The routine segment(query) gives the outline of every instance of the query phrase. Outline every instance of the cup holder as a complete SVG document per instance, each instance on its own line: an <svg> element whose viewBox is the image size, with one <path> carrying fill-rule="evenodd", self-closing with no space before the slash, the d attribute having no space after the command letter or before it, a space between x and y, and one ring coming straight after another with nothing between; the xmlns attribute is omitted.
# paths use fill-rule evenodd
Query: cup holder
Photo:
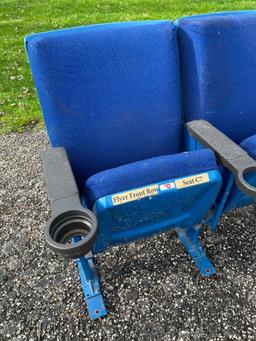
<svg viewBox="0 0 256 341"><path fill-rule="evenodd" d="M256 187L252 185L245 179L245 175L247 174L254 173L256 174L256 166L250 166L248 167L240 168L238 171L236 178L235 178L237 186L243 191L254 198L256 197Z"/></svg>
<svg viewBox="0 0 256 341"><path fill-rule="evenodd" d="M97 235L97 221L95 216L92 212L87 209L79 209L73 210L66 211L50 219L44 230L46 241L50 249L55 253L62 256L70 258L80 258L86 254L90 251L95 240ZM80 237L79 241L75 242L76 237Z"/></svg>

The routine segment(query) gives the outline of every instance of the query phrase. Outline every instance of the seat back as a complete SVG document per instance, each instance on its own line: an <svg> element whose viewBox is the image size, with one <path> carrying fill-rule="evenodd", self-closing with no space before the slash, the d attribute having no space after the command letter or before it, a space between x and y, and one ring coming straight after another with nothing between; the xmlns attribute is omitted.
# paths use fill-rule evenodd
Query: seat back
<svg viewBox="0 0 256 341"><path fill-rule="evenodd" d="M178 20L178 34L180 51L182 75L182 83L184 118L186 122L195 119L205 119L213 124L237 143L241 143L246 138L256 133L256 98L255 94L256 74L256 11L242 11L240 12L228 12L182 18Z"/></svg>
<svg viewBox="0 0 256 341"><path fill-rule="evenodd" d="M49 137L53 146L64 146L67 152L77 181L80 188L89 176L103 170L147 158L181 151L181 129L178 60L175 26L169 21L146 21L139 22L104 24L41 33L28 36L25 41L29 61L39 97Z"/></svg>

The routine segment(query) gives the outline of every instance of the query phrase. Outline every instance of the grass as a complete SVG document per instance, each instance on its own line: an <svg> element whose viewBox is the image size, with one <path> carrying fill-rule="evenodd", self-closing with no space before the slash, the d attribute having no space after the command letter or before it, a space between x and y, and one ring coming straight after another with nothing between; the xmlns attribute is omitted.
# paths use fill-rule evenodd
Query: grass
<svg viewBox="0 0 256 341"><path fill-rule="evenodd" d="M73 0L1 0L0 5L0 120L0 134L8 133L14 131L22 131L28 127L36 125L40 127L44 124L37 96L35 91L23 45L23 37L30 33L75 26L104 22L155 19L167 18L174 19L186 15L219 11L231 10L252 9L256 8L256 1L245 0L241 1L214 1L180 0L136 0Z"/></svg>

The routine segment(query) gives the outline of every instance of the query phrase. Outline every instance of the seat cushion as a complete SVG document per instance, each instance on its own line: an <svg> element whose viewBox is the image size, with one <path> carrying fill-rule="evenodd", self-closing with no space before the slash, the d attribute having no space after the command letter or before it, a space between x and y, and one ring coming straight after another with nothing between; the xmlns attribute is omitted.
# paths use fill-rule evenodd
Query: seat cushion
<svg viewBox="0 0 256 341"><path fill-rule="evenodd" d="M194 151L177 154L160 156L132 163L98 173L92 176L86 181L84 193L88 206L91 208L96 200L107 195L112 194L141 186L175 178L199 173L201 172L213 170L218 168L216 164L214 153L211 150L205 149Z"/></svg>
<svg viewBox="0 0 256 341"><path fill-rule="evenodd" d="M179 73L176 28L171 21L144 21L140 22L132 22L94 25L36 34L26 37L26 48L51 143L54 147L63 146L66 150L80 189L88 177L100 171L151 157L181 152L182 146L180 108Z"/></svg>
<svg viewBox="0 0 256 341"><path fill-rule="evenodd" d="M178 20L178 34L181 62L182 85L184 116L186 122L196 119L204 119L210 122L237 143L241 143L246 138L256 133L256 98L255 94L256 74L256 11L240 11L236 12L228 12L186 17Z"/></svg>
<svg viewBox="0 0 256 341"><path fill-rule="evenodd" d="M253 135L244 140L240 145L243 149L247 151L247 152L252 158L256 159L256 135Z"/></svg>

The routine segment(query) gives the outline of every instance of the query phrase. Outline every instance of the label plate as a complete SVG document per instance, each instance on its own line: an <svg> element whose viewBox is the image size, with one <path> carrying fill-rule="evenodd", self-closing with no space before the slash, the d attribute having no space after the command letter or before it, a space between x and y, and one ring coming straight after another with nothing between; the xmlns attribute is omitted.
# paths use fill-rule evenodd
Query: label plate
<svg viewBox="0 0 256 341"><path fill-rule="evenodd" d="M134 190L125 192L118 194L112 196L112 201L113 205L118 205L129 202L141 199L147 197L148 197L159 194L158 193L158 185L151 185L153 186L149 186Z"/></svg>
<svg viewBox="0 0 256 341"><path fill-rule="evenodd" d="M188 187L192 186L201 185L201 184L206 183L210 181L208 173L201 173L203 174L199 174L181 179L175 181L176 188L179 189Z"/></svg>

